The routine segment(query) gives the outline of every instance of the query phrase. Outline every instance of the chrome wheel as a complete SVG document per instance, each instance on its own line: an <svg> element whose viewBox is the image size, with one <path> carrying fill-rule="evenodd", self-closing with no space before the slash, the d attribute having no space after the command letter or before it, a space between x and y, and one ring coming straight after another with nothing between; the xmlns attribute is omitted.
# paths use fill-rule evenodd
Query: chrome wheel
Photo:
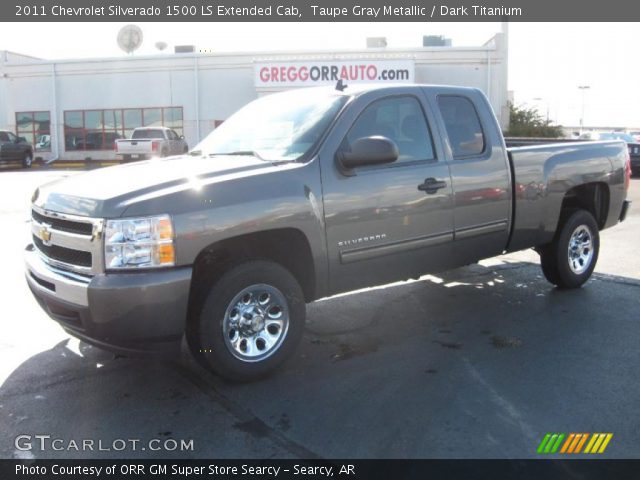
<svg viewBox="0 0 640 480"><path fill-rule="evenodd" d="M289 323L289 311L286 298L277 288L264 284L256 284L245 288L234 297L227 307L223 323L223 333L226 346L234 357L240 360L248 362L258 362L271 356L280 348L287 334Z"/></svg>
<svg viewBox="0 0 640 480"><path fill-rule="evenodd" d="M32 164L33 158L32 154L28 153L26 153L23 161L23 165L26 167L30 167Z"/></svg>
<svg viewBox="0 0 640 480"><path fill-rule="evenodd" d="M586 271L590 266L594 256L593 241L593 236L591 231L587 225L579 225L573 232L570 238L568 246L568 260L569 266L572 272L578 275L580 275Z"/></svg>

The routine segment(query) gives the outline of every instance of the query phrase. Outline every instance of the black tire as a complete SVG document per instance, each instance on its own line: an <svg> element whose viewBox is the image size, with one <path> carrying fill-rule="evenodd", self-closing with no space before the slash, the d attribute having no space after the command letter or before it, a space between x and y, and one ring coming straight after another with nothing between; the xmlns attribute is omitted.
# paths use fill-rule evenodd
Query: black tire
<svg viewBox="0 0 640 480"><path fill-rule="evenodd" d="M581 287L591 276L597 262L600 244L598 226L593 216L585 210L569 210L562 215L557 233L552 243L539 249L542 271L548 281L560 288L572 289ZM570 254L570 244L573 240L576 244ZM585 242L590 238L590 248ZM580 252L584 255L576 255Z"/></svg>
<svg viewBox="0 0 640 480"><path fill-rule="evenodd" d="M27 151L24 155L22 161L22 168L31 168L31 167L33 163L33 154L31 151Z"/></svg>
<svg viewBox="0 0 640 480"><path fill-rule="evenodd" d="M545 277L548 281L554 285L558 285L559 281L559 275L557 269L557 261L552 244L547 246L543 247L539 250L541 265L542 270Z"/></svg>
<svg viewBox="0 0 640 480"><path fill-rule="evenodd" d="M125 155L127 154L123 155L123 163L127 163L131 162L132 157L130 156L132 155Z"/></svg>
<svg viewBox="0 0 640 480"><path fill-rule="evenodd" d="M306 311L303 293L299 284L290 272L274 262L263 260L249 260L230 268L216 280L204 295L201 308L194 308L195 312L188 325L187 338L191 352L202 366L229 380L241 382L254 380L267 375L293 354L303 334ZM266 285L274 294L267 305L283 303L281 310L283 319L288 315L288 324L286 328L280 327L278 340L270 348L258 337L248 337L241 334L241 327L234 329L231 317L236 316L241 321L252 321L236 310L237 306L242 304L242 308L250 308L251 302L245 303L246 297L237 298L247 289L258 293L250 298L261 299L260 293ZM269 312L263 312L264 316L258 314L254 317L248 312L249 317L257 319L258 325L244 328L258 328L262 325L261 335L269 333L267 325ZM252 350L243 352L241 347L243 341ZM265 350L260 352L261 341ZM235 348L233 338L237 339ZM248 358L252 354L257 357Z"/></svg>

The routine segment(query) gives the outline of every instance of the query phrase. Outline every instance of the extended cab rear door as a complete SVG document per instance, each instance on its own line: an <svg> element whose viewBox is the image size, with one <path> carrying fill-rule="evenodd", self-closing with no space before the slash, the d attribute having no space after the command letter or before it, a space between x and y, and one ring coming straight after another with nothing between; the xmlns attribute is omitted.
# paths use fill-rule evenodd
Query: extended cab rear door
<svg viewBox="0 0 640 480"><path fill-rule="evenodd" d="M433 114L429 109L419 88L401 88L367 92L354 98L339 119L321 152L323 192L331 292L338 292L418 275L428 270L448 267L452 258L450 249L453 236L452 191L448 165L444 160L444 154L439 142L434 141L438 134L433 127ZM395 163L355 168L350 171L341 171L336 161L336 154L359 138L377 135L386 136L399 146L400 157Z"/></svg>
<svg viewBox="0 0 640 480"><path fill-rule="evenodd" d="M438 113L438 121L444 134L446 154L449 161L453 185L454 221L454 253L458 264L465 264L502 253L508 242L511 218L512 199L510 170L502 135L490 105L485 96L477 89L427 89L426 94L430 103Z"/></svg>

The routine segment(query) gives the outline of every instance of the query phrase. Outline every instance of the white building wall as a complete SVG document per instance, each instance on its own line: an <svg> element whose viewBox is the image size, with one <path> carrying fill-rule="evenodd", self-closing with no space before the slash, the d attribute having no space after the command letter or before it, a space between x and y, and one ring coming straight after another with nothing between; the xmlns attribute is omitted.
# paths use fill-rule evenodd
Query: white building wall
<svg viewBox="0 0 640 480"><path fill-rule="evenodd" d="M111 151L65 151L63 115L66 110L137 108L183 106L185 140L192 146L214 129L215 121L222 121L248 102L274 89L257 89L254 83L254 63L264 61L363 59L400 59L414 61L416 83L468 86L479 88L487 94L502 126L508 124L507 93L507 53L504 35L499 33L483 47L425 48L405 50L373 49L345 52L332 52L261 54L246 53L230 54L166 54L153 57L49 61L0 52L0 129L15 130L15 113L25 111L51 111L53 152L40 155L45 159L110 159L116 157Z"/></svg>

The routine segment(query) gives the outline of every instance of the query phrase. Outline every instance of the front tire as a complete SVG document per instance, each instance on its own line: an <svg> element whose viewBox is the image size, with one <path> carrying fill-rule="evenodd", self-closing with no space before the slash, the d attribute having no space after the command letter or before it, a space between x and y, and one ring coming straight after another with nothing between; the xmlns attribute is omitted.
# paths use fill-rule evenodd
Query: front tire
<svg viewBox="0 0 640 480"><path fill-rule="evenodd" d="M228 269L210 288L203 301L201 310L195 313L188 328L187 338L192 354L206 368L231 381L250 381L267 375L293 354L302 336L305 319L305 303L301 287L290 272L274 262L261 260L251 260Z"/></svg>
<svg viewBox="0 0 640 480"><path fill-rule="evenodd" d="M541 267L547 280L560 288L579 288L590 278L597 262L600 243L598 226L593 216L585 210L571 210L563 216L557 233L553 241L539 250L541 258Z"/></svg>

